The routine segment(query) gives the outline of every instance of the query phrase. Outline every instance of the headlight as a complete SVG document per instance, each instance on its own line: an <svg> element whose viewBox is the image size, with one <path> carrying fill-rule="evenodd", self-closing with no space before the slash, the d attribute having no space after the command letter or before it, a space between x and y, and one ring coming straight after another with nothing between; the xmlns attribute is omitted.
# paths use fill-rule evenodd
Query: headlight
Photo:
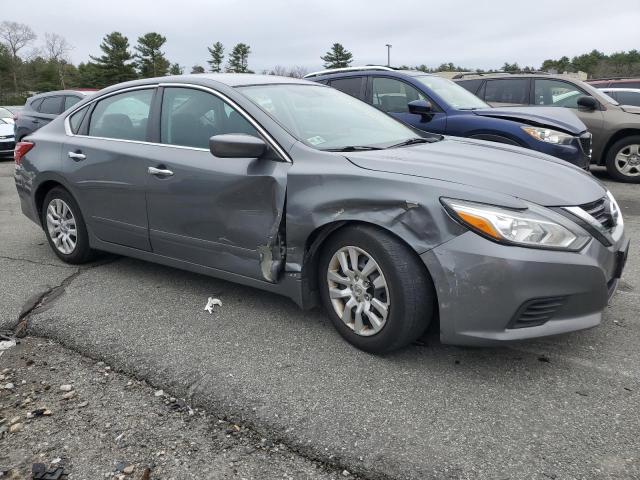
<svg viewBox="0 0 640 480"><path fill-rule="evenodd" d="M531 136L540 141L548 143L557 144L570 144L574 137L571 135L558 131L546 128L540 127L524 127L523 125L522 129Z"/></svg>
<svg viewBox="0 0 640 480"><path fill-rule="evenodd" d="M607 190L607 196L610 202L611 209L611 213L614 221L614 225L618 225L623 226L623 219L620 208L617 202L613 196L610 191Z"/></svg>
<svg viewBox="0 0 640 480"><path fill-rule="evenodd" d="M590 239L589 234L572 222L561 215L540 206L529 204L529 208L522 210L514 210L496 206L452 199L442 199L443 203L452 215L465 225L481 235L501 243L536 248L555 249L576 251L581 249Z"/></svg>

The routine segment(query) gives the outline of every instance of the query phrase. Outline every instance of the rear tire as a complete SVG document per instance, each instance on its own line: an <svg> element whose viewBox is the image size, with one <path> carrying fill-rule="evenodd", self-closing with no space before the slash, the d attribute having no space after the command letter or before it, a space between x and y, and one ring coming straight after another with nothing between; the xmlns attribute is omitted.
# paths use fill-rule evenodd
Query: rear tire
<svg viewBox="0 0 640 480"><path fill-rule="evenodd" d="M72 195L62 187L55 187L46 194L42 208L42 224L49 244L54 252L62 261L72 264L81 264L90 261L93 257L95 252L90 248L86 226L79 207Z"/></svg>
<svg viewBox="0 0 640 480"><path fill-rule="evenodd" d="M405 347L419 338L426 330L434 316L435 294L431 278L413 250L392 235L375 227L364 225L344 227L335 233L324 244L319 263L318 279L322 302L334 326L345 339L359 349L373 353L385 353Z"/></svg>
<svg viewBox="0 0 640 480"><path fill-rule="evenodd" d="M631 135L623 138L614 143L608 150L605 163L608 174L614 179L622 182L631 183L640 183L640 135Z"/></svg>

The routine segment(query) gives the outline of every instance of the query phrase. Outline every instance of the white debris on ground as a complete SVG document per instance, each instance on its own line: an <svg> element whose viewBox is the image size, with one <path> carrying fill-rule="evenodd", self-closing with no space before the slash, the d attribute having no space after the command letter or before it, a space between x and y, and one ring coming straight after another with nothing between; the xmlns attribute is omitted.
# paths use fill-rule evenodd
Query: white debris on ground
<svg viewBox="0 0 640 480"><path fill-rule="evenodd" d="M214 306L222 306L222 304L221 300L213 297L209 297L207 303L204 308L204 310L211 314L213 313Z"/></svg>

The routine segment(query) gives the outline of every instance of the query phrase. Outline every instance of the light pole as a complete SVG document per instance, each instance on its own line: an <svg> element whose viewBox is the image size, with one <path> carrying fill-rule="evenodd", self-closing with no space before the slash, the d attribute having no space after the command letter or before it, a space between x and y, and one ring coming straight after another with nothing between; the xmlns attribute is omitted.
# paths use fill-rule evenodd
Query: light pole
<svg viewBox="0 0 640 480"><path fill-rule="evenodd" d="M390 67L390 52L392 45L390 44L386 44L387 50L387 55L388 59L387 62L387 66Z"/></svg>

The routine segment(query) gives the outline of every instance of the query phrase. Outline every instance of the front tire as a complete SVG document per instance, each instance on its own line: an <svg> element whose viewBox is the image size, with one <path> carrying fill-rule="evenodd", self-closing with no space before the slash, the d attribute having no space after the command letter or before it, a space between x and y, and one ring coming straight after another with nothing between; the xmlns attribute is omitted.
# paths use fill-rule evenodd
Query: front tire
<svg viewBox="0 0 640 480"><path fill-rule="evenodd" d="M608 174L613 178L619 181L629 183L640 183L640 135L631 135L623 138L614 143L608 150L606 160L606 166Z"/></svg>
<svg viewBox="0 0 640 480"><path fill-rule="evenodd" d="M75 264L81 264L90 261L94 254L89 245L89 240L86 226L79 207L75 200L68 191L59 187L50 190L45 197L42 209L42 224L48 241L55 254L66 263Z"/></svg>
<svg viewBox="0 0 640 480"><path fill-rule="evenodd" d="M435 295L432 281L428 273L413 250L392 235L374 227L365 225L359 225L342 228L329 238L323 247L319 264L319 283L322 302L336 329L346 340L359 349L373 353L385 353L405 347L419 338L426 330L434 315Z"/></svg>

